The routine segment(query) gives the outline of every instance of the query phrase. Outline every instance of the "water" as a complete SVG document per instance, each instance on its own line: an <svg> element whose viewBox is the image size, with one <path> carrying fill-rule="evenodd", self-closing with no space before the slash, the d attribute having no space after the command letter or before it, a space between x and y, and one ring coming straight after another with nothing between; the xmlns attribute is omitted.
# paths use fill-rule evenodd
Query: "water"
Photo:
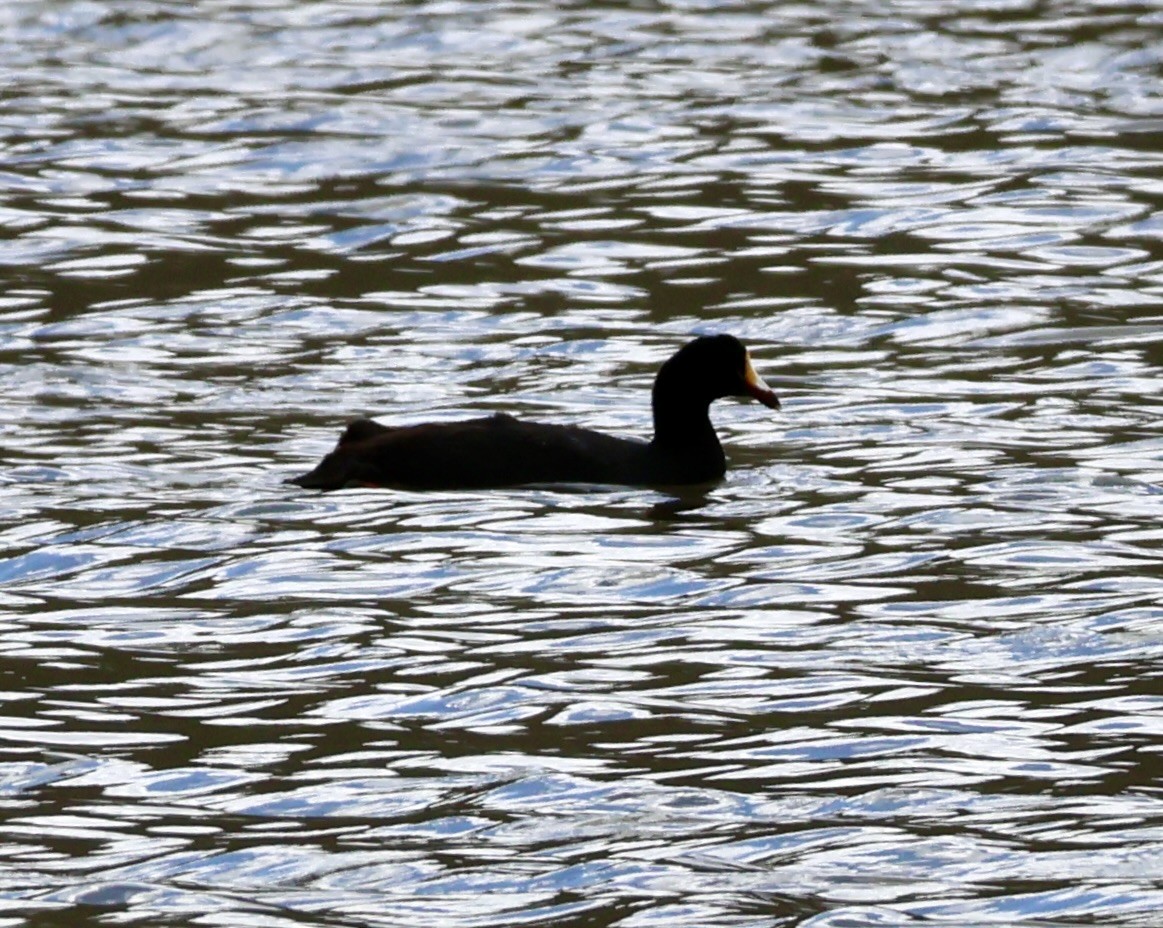
<svg viewBox="0 0 1163 928"><path fill-rule="evenodd" d="M908 2L585 4L10 2L1 9L0 476L0 925L34 928L82 924L325 926L665 926L1157 925L1163 902L1163 730L1161 346L1163 342L1163 8L1154 3ZM649 430L648 388L656 366L692 332L731 331L747 342L785 411L725 400L713 411L732 464L723 484L676 498L653 490L581 487L427 494L364 490L321 495L281 485L329 449L345 420L370 413L396 423L504 411L642 436Z"/></svg>

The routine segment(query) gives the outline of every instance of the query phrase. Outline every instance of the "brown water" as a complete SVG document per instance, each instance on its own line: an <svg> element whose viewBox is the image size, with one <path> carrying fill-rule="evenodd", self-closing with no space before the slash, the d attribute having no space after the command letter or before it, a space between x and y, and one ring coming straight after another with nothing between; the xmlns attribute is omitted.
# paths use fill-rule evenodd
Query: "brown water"
<svg viewBox="0 0 1163 928"><path fill-rule="evenodd" d="M661 926L1160 925L1163 906L1163 438L1163 6L1129 2L515 3L41 2L0 7L0 366L0 716L0 925ZM656 365L693 332L735 332L784 399L783 414L728 400L714 410L732 465L723 484L677 500L657 491L584 487L427 494L367 490L321 495L281 485L331 447L344 421L364 413L401 423L501 410L639 435L649 432L648 387Z"/></svg>

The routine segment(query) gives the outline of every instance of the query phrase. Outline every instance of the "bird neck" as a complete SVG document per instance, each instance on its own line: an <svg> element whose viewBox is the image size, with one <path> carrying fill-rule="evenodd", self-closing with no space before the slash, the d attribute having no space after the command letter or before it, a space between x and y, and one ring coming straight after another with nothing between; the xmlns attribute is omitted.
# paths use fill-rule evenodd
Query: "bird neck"
<svg viewBox="0 0 1163 928"><path fill-rule="evenodd" d="M692 396L688 391L659 389L659 384L655 385L652 400L655 445L672 448L707 447L718 447L719 443L709 417L709 401L704 398Z"/></svg>

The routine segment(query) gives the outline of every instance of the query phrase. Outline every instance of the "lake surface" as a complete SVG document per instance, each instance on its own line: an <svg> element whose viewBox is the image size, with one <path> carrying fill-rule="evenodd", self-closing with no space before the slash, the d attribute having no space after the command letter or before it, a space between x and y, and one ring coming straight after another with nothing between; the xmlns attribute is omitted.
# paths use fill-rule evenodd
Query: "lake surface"
<svg viewBox="0 0 1163 928"><path fill-rule="evenodd" d="M0 541L0 925L443 926L850 928L926 925L1159 926L1163 902L1163 5L1128 2L629 3L40 2L0 7ZM712 410L731 463L723 483L682 494L609 487L536 487L484 492L302 491L281 481L311 467L355 416L399 423L507 412L645 437L655 368L694 332L736 333L785 403L781 413L728 399Z"/></svg>

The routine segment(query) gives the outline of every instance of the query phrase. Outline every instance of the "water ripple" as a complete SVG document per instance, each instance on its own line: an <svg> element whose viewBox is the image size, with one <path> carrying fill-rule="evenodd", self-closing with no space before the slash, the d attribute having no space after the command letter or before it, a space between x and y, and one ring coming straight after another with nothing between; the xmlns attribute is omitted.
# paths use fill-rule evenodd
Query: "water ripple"
<svg viewBox="0 0 1163 928"><path fill-rule="evenodd" d="M1 7L0 257L9 287L0 298L0 483L0 796L5 919L15 926L96 918L179 924L699 925L1152 924L1159 907L1160 582L1161 450L1157 395L1162 287L1158 14L1148 3L1028 5L669 3L631 8L427 3L383 10L344 3L17 2ZM679 495L626 488L521 488L494 492L305 494L280 483L331 447L344 420L371 414L398 423L507 412L647 436L652 372L692 332L735 331L785 403L781 414L726 400L713 413L732 465L724 483Z"/></svg>

